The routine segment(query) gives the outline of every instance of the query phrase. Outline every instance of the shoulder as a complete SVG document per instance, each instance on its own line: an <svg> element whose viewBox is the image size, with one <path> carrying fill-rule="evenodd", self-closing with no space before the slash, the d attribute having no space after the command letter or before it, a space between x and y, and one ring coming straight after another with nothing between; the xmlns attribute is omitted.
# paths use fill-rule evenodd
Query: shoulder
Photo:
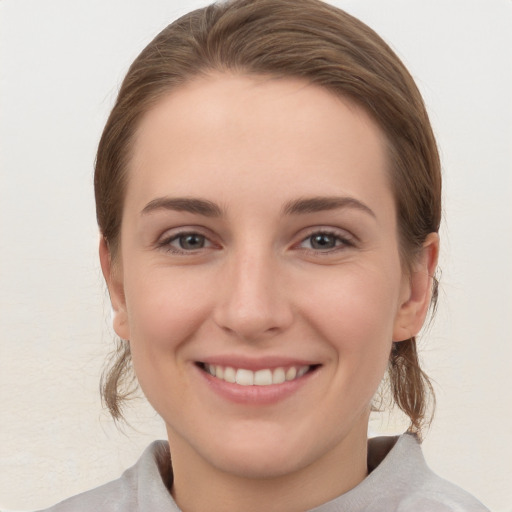
<svg viewBox="0 0 512 512"><path fill-rule="evenodd" d="M405 434L398 437L383 437L370 439L368 445L368 463L369 475L356 487L330 502L315 508L313 512L381 512L385 511L404 512L489 512L487 508L468 493L436 475L427 465L423 456L420 443L415 435Z"/></svg>
<svg viewBox="0 0 512 512"><path fill-rule="evenodd" d="M422 453L420 444L415 436L408 434L401 436L396 444L385 458L381 467L377 468L377 472L382 469L384 481L388 478L388 486L395 491L397 499L396 507L397 512L413 511L418 512L489 512L485 506L470 494L454 484L436 475L427 465Z"/></svg>
<svg viewBox="0 0 512 512"><path fill-rule="evenodd" d="M440 477L428 470L422 481L416 481L413 489L408 495L404 495L397 512L415 511L416 512L490 512L487 508L473 496L458 486Z"/></svg>
<svg viewBox="0 0 512 512"><path fill-rule="evenodd" d="M123 510L130 510L130 504L133 494L128 483L124 477L125 473L121 478L96 488L90 490L69 498L49 508L38 512L91 512L95 510L100 510L106 512L115 512Z"/></svg>
<svg viewBox="0 0 512 512"><path fill-rule="evenodd" d="M167 484L172 478L170 470L170 456L167 443L160 441L156 441L147 448L135 465L124 472L119 479L67 499L41 512L144 512L164 510L170 512L179 511L168 489Z"/></svg>

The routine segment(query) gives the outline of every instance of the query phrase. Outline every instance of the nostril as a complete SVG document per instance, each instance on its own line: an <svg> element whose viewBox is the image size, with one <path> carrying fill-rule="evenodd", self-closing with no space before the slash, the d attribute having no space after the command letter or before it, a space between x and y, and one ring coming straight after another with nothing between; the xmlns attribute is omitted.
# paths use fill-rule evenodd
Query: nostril
<svg viewBox="0 0 512 512"><path fill-rule="evenodd" d="M286 304L266 305L259 307L256 305L250 308L245 305L230 304L219 308L214 315L214 320L218 327L227 333L248 341L261 339L276 335L286 329L293 322L293 314L287 310Z"/></svg>

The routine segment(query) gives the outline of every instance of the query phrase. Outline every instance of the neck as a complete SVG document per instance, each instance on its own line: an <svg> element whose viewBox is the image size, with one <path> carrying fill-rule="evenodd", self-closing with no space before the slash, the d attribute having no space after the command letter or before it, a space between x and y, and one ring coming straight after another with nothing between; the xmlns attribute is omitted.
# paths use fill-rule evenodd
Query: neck
<svg viewBox="0 0 512 512"><path fill-rule="evenodd" d="M367 439L365 431L363 435L350 435L340 444L313 463L288 474L263 478L253 478L225 471L209 464L177 436L169 435L174 476L172 494L180 509L186 512L208 510L212 512L227 512L236 511L255 512L263 510L270 512L296 512L312 509L337 497L358 485L367 475Z"/></svg>

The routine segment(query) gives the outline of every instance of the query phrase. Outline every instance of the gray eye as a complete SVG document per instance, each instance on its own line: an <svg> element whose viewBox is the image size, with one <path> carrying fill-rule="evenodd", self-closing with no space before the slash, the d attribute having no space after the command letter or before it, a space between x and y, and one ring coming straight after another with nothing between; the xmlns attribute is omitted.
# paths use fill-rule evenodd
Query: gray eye
<svg viewBox="0 0 512 512"><path fill-rule="evenodd" d="M205 244L205 236L198 234L191 233L193 234L189 234L178 236L178 240L180 248L186 250L194 250L204 248Z"/></svg>
<svg viewBox="0 0 512 512"><path fill-rule="evenodd" d="M312 248L321 250L324 249L330 249L336 247L337 237L331 234L322 233L318 233L313 235L309 239Z"/></svg>

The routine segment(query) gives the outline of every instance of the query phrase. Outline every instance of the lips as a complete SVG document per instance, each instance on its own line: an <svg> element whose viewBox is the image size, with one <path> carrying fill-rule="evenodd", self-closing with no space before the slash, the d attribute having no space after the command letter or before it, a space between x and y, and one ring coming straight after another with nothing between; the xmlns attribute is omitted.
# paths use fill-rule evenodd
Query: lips
<svg viewBox="0 0 512 512"><path fill-rule="evenodd" d="M246 407L272 406L302 391L305 387L309 388L307 383L316 381L316 377L322 365L312 361L277 357L261 357L256 359L241 357L230 354L193 362L200 377L199 381L207 385L199 388L214 393L224 401Z"/></svg>
<svg viewBox="0 0 512 512"><path fill-rule="evenodd" d="M268 386L281 384L299 379L315 367L311 365L294 365L286 367L268 368L259 369L255 371L244 368L237 368L230 366L203 363L199 366L205 371L215 378L228 383L235 383L241 386Z"/></svg>

